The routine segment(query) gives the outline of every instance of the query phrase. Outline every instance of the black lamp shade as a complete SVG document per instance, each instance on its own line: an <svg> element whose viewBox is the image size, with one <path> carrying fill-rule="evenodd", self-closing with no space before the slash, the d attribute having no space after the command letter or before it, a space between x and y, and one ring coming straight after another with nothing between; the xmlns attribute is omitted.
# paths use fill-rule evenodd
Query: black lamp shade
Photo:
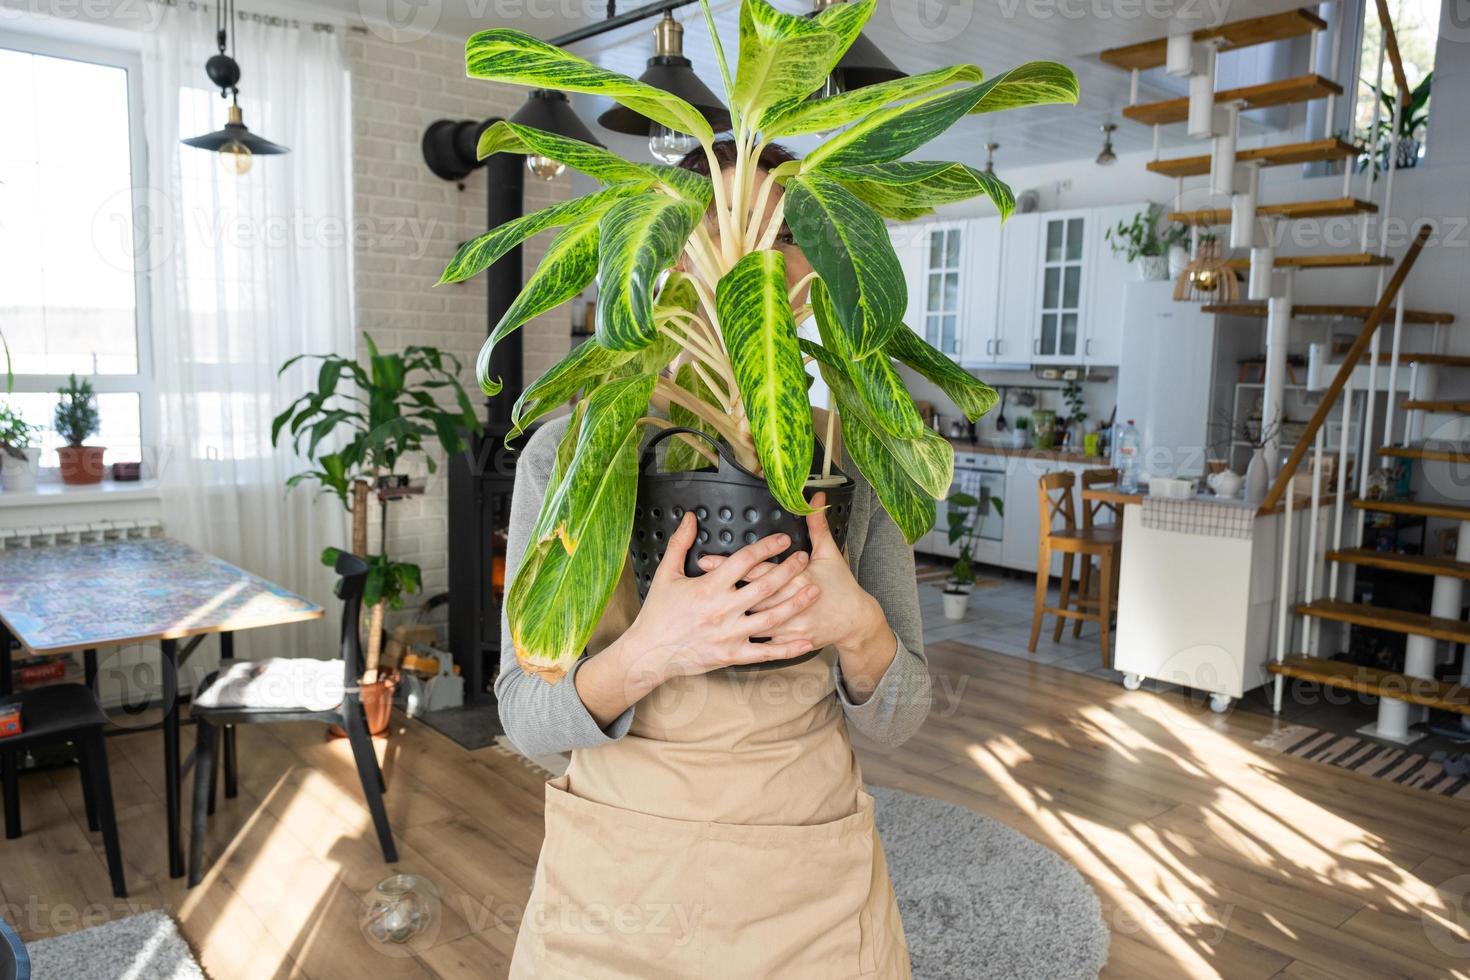
<svg viewBox="0 0 1470 980"><path fill-rule="evenodd" d="M222 147L235 143L243 145L254 155L271 155L289 153L289 148L272 142L252 133L241 123L229 122L223 129L200 136L181 140L184 145L218 152Z"/></svg>
<svg viewBox="0 0 1470 980"><path fill-rule="evenodd" d="M510 117L509 122L527 126L557 135L598 146L602 145L576 114L567 95L562 92L544 89L535 89L530 92L524 105Z"/></svg>
<svg viewBox="0 0 1470 980"><path fill-rule="evenodd" d="M860 33L837 64L834 73L840 73L844 90L848 91L905 77L906 73L897 68L878 47Z"/></svg>
<svg viewBox="0 0 1470 980"><path fill-rule="evenodd" d="M708 122L715 133L731 129L730 115L718 98L700 79L692 69L692 63L686 57L671 55L657 55L649 59L646 71L639 77L639 81L677 96L692 105ZM607 129L634 136L648 136L652 123L647 117L625 106L615 105L598 117L598 123Z"/></svg>

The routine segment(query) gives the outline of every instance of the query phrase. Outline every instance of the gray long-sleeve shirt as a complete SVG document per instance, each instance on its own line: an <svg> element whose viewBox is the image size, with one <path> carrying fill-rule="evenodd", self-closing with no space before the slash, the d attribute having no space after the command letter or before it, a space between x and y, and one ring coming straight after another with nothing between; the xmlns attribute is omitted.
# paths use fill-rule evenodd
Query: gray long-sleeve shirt
<svg viewBox="0 0 1470 980"><path fill-rule="evenodd" d="M907 740L926 718L931 702L930 680L922 650L922 624L918 606L913 551L849 458L843 458L843 468L856 482L846 548L850 564L861 587L878 601L897 637L898 652L870 697L859 705L849 700L837 665L836 693L849 724L877 743L893 747ZM525 755L536 756L598 746L620 739L628 730L637 706L631 707L604 729L597 723L576 693L575 674L588 657L581 657L560 683L552 685L523 672L517 663L508 625L502 616L500 672L494 684L501 720L509 738ZM511 582L518 569L550 479L557 446L568 421L564 418L545 423L528 441L518 460L508 533L505 582Z"/></svg>

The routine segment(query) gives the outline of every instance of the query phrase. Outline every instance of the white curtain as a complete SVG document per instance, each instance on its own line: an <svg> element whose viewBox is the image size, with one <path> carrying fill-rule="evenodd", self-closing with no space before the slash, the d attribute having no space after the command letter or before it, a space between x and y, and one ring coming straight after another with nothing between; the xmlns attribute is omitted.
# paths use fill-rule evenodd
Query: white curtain
<svg viewBox="0 0 1470 980"><path fill-rule="evenodd" d="M242 73L240 101L246 125L257 134L291 149L285 156L256 156L247 175L226 174L215 153L181 145L179 140L223 128L228 103L209 84L202 65L216 51L214 9L160 6L164 20L145 40L143 82L149 164L151 336L159 401L159 444L155 467L163 491L167 532L319 603L327 613L319 622L243 632L236 640L237 656L334 656L339 612L331 591L336 576L319 562L323 548L349 544L346 515L338 502L307 483L287 492L285 480L306 466L288 446L271 447L272 417L316 382L315 364L304 363L278 378L277 371L288 358L304 353L354 353L348 81L339 35L309 26L270 26L252 17L228 25Z"/></svg>

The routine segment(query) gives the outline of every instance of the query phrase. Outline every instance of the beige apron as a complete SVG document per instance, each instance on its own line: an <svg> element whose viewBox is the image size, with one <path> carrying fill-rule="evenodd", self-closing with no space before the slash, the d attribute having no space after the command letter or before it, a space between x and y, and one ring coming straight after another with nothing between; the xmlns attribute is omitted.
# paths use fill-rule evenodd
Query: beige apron
<svg viewBox="0 0 1470 980"><path fill-rule="evenodd" d="M638 704L630 731L616 743L574 752L567 774L547 784L544 843L510 973L511 978L709 978L909 978L906 942L873 817L836 694L831 649L801 665L766 671L718 671L668 682ZM624 631L640 607L633 580L626 572L588 649L598 652Z"/></svg>

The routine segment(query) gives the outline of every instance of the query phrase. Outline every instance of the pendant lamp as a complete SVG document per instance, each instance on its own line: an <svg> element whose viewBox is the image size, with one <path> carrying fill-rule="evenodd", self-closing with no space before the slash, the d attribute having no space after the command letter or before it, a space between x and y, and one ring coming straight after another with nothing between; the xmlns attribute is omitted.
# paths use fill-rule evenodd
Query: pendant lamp
<svg viewBox="0 0 1470 980"><path fill-rule="evenodd" d="M1232 303L1238 300L1239 288L1235 272L1227 265L1222 253L1219 241L1215 236L1202 236L1199 240L1194 255L1176 279L1173 295L1174 300L1203 303Z"/></svg>
<svg viewBox="0 0 1470 980"><path fill-rule="evenodd" d="M216 152L223 170L234 175L243 175L250 170L255 156L288 153L289 149L250 132L243 122L242 112L238 102L238 83L241 73L235 58L233 41L228 40L227 27L234 17L234 0L220 0L216 7L218 53L210 58L204 67L210 81L221 90L221 97L231 99L227 121L224 129L180 141L186 145ZM230 53L226 54L227 41Z"/></svg>
<svg viewBox="0 0 1470 980"><path fill-rule="evenodd" d="M566 93L547 89L534 89L528 94L527 101L509 118L510 122L531 127L546 132L598 146L602 145L576 114ZM548 182L565 171L565 165L548 157L532 154L526 157L527 168L535 176Z"/></svg>
<svg viewBox="0 0 1470 980"><path fill-rule="evenodd" d="M693 106L717 133L728 130L732 124L728 110L696 74L690 60L683 55L683 27L666 11L654 30L655 51L639 81L677 96ZM598 124L610 130L630 135L647 137L650 153L661 162L674 165L699 144L693 135L676 131L625 106L615 105L598 117Z"/></svg>
<svg viewBox="0 0 1470 980"><path fill-rule="evenodd" d="M823 88L813 97L824 98L883 82L906 77L906 73L900 70L878 47L863 34L859 34L836 65ZM818 12L848 0L816 0L814 13Z"/></svg>

